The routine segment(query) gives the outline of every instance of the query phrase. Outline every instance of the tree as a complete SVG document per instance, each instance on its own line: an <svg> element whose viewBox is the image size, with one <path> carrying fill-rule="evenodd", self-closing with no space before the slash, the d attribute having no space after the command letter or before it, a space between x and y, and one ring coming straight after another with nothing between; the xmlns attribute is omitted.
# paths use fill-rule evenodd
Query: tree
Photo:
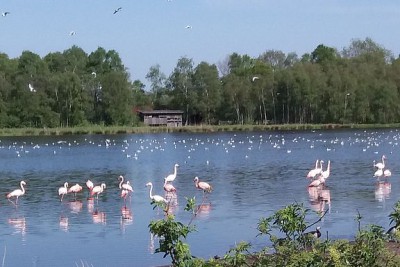
<svg viewBox="0 0 400 267"><path fill-rule="evenodd" d="M166 93L165 85L166 81L166 77L164 73L162 73L160 69L160 65L157 64L157 65L150 67L150 69L146 76L146 80L147 79L150 81L151 85L152 99L152 103L153 107L157 109L157 108L162 107L166 104L162 103L161 104L161 99L162 95Z"/></svg>

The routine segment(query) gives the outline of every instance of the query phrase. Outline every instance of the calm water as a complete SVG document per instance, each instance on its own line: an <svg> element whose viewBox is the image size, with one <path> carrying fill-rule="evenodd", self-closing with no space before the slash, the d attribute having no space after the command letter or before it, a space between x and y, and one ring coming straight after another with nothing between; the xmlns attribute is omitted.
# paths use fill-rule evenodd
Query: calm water
<svg viewBox="0 0 400 267"><path fill-rule="evenodd" d="M191 234L188 239L193 255L205 258L224 254L236 243L243 240L251 242L255 250L267 244L266 237L258 237L256 228L259 218L268 216L278 209L297 201L315 210L326 210L328 206L314 200L312 192L307 190L308 180L304 177L314 165L316 159L331 160L331 174L327 182L328 189L323 193L331 198L330 210L320 224L325 236L327 231L330 238L352 238L357 231L356 215L358 210L363 217L363 225L372 223L389 227L388 216L399 197L399 181L400 160L399 145L400 133L396 130L359 130L355 131L271 132L196 134L174 134L50 137L0 138L0 194L3 198L0 202L0 256L5 259L5 266L155 266L169 263L169 259L154 253L158 240L149 234L148 223L163 216L150 206L149 192L145 185L150 180L154 185L154 193L163 195L163 178L172 172L175 162L180 165L174 184L178 191L177 205L172 209L178 220L189 222L191 215L184 211L185 197L195 196L199 201L203 194L195 189L193 180L195 176L212 184L214 189L209 198L211 204L204 207L194 222L198 231ZM71 185L79 182L83 187L86 179L91 179L96 185L105 182L107 187L97 202L88 200L86 187L75 199L73 195L67 195L61 203L57 191L66 181ZM373 160L380 160L384 153L387 157L386 164L394 175L385 183L377 183L373 175ZM119 195L118 178L121 174L133 184L135 191L126 209ZM6 193L19 187L19 180L26 180L26 192L16 207L4 197ZM312 222L318 219L316 214L307 219Z"/></svg>

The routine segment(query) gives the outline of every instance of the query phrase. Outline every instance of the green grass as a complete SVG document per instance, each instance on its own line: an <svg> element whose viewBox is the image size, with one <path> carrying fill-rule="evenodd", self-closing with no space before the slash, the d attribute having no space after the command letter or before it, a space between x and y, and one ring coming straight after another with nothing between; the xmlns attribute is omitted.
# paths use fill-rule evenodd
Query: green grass
<svg viewBox="0 0 400 267"><path fill-rule="evenodd" d="M137 127L121 126L104 126L96 125L77 127L53 128L6 128L0 129L0 136L30 136L73 135L96 134L137 134L160 133L167 133L192 132L196 133L240 131L266 131L311 130L347 129L371 129L394 128L400 128L400 123L396 124L292 124L258 125L199 125L193 126L171 127L162 126L158 127L142 126Z"/></svg>

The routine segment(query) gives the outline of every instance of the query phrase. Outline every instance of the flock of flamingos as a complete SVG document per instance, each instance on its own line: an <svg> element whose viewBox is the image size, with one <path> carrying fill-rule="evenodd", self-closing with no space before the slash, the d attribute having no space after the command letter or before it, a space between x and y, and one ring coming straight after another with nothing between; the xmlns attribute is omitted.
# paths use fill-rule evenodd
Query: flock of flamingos
<svg viewBox="0 0 400 267"><path fill-rule="evenodd" d="M330 192L326 186L326 182L330 175L331 163L329 159L327 166L324 171L323 166L324 161L317 159L315 163L315 167L308 172L306 176L310 181L308 186L308 190L310 198L311 206L315 205L317 211L323 212L325 203L330 207ZM386 155L382 155L380 162L373 161L374 172L373 177L377 178L378 183L381 184L381 179L385 179L389 178L392 174L385 164ZM384 182L383 185L388 184Z"/></svg>
<svg viewBox="0 0 400 267"><path fill-rule="evenodd" d="M166 193L166 199L162 196L158 195L153 195L153 185L150 181L146 185L146 187L150 187L149 194L150 200L159 203L163 203L168 204L175 195L176 189L173 185L173 182L176 178L179 165L175 164L173 173L164 178L164 184L163 188ZM76 199L76 194L82 191L83 187L77 183L69 188L68 182L65 182L63 186L58 189L58 194L61 202L66 194L74 194ZM118 178L119 182L120 196L126 204L126 198L131 195L134 190L132 186L129 181L124 182L124 178L121 174ZM95 186L91 180L86 180L86 186L89 191L90 198L96 197L97 201L100 194L103 193L106 188L105 182ZM26 185L26 181L20 181L20 188L14 190L6 194L7 199L11 202L16 206L18 203L18 199L25 194L25 190L24 186ZM196 188L203 191L203 198L206 193L210 193L212 191L212 187L208 182L200 181L198 177L194 177L194 184Z"/></svg>

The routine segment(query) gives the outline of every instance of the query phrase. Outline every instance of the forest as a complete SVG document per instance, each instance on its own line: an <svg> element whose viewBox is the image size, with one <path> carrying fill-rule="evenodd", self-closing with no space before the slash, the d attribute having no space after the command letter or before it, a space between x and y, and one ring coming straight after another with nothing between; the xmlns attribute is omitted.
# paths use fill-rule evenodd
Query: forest
<svg viewBox="0 0 400 267"><path fill-rule="evenodd" d="M224 61L212 64L203 61L196 65L190 57L179 58L173 71L168 75L161 72L159 65L151 66L146 76L151 88L146 88L142 80L132 80L117 51L99 48L89 54L75 45L62 52L52 52L43 57L29 51L23 51L18 58L9 58L7 54L0 52L0 128L14 128L31 127L35 128L70 127L91 125L122 126L141 126L138 114L140 110L166 109L183 110L184 125L210 124L321 124L336 123L377 124L396 123L400 121L400 58L371 39L353 39L349 46L340 50L320 44L311 52L299 56L294 52L286 54L278 50L267 50L256 58L236 53L229 54Z"/></svg>

